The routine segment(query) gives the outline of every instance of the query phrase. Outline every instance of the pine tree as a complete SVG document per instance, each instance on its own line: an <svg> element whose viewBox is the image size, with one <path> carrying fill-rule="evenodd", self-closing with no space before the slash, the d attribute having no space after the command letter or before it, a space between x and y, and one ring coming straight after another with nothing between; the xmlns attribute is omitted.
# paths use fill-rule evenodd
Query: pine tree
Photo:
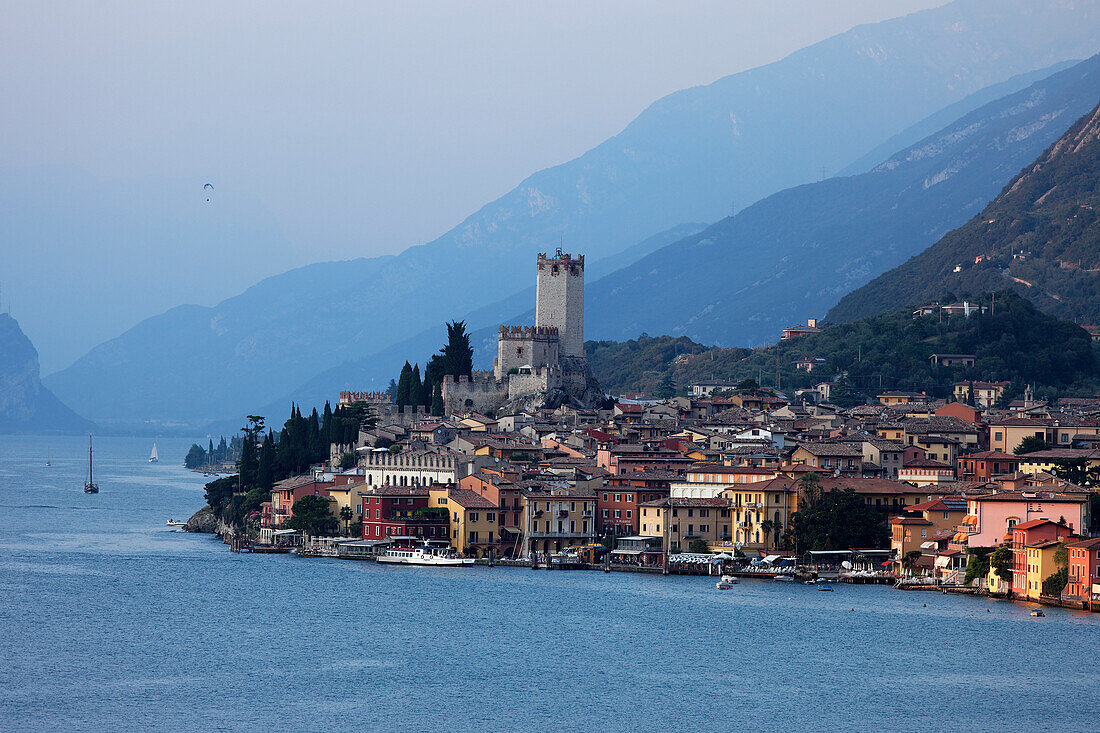
<svg viewBox="0 0 1100 733"><path fill-rule="evenodd" d="M398 380L395 398L395 404L400 407L409 404L410 386L412 371L412 367L408 361L405 361Z"/></svg>

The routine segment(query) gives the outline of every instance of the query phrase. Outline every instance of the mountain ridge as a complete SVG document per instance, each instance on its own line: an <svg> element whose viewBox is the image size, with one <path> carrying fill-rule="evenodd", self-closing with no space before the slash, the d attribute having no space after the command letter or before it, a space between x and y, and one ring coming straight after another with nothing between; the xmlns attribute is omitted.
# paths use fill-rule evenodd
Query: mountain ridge
<svg viewBox="0 0 1100 733"><path fill-rule="evenodd" d="M974 292L1007 286L1034 301L1043 311L1095 327L1100 324L1100 104L1081 117L1062 135L1007 183L999 195L966 223L945 235L933 246L844 297L828 314L829 320L841 322L869 315L902 302L929 301L944 297L964 297Z"/></svg>
<svg viewBox="0 0 1100 733"><path fill-rule="evenodd" d="M388 258L367 260L315 290L280 280L297 298L275 292L268 303L255 291L246 300L230 299L170 332L162 323L135 339L135 329L97 348L46 381L63 398L100 420L203 420L243 410L289 391L318 373L317 364L337 364L373 353L444 320L441 314L469 312L499 297L501 283L524 281L530 257L564 240L568 249L602 257L684 221L712 221L737 206L817 176L822 165L837 170L927 114L978 89L1021 73L1094 52L1100 29L1100 6L1012 0L991 5L973 0L958 0L945 6L854 29L801 50L779 61L658 99L615 136L570 162L534 173L512 191L480 208L443 236ZM433 308L409 308L408 301L429 293Z"/></svg>

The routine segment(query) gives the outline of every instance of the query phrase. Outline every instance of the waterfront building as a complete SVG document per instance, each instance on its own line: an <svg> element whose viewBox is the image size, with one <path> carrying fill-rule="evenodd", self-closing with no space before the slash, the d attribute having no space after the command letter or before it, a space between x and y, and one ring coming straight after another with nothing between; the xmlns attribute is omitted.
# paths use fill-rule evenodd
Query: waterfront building
<svg viewBox="0 0 1100 733"><path fill-rule="evenodd" d="M1058 493L1036 487L1026 488L1020 491L1008 490L978 496L968 497L967 537L966 544L970 547L994 547L1009 539L1014 527L1037 520L1054 521L1063 519L1071 532L1081 532L1089 526L1088 494L1082 493Z"/></svg>
<svg viewBox="0 0 1100 733"><path fill-rule="evenodd" d="M1063 594L1063 599L1081 604L1083 607L1090 608L1094 602L1100 601L1100 538L1090 538L1067 543L1068 565L1068 582Z"/></svg>
<svg viewBox="0 0 1100 733"><path fill-rule="evenodd" d="M333 484L329 482L318 481L309 476L294 476L275 483L271 492L270 502L266 502L261 512L261 525L272 528L280 528L292 516L294 503L305 495L315 495L330 498L329 490Z"/></svg>
<svg viewBox="0 0 1100 733"><path fill-rule="evenodd" d="M522 534L523 520L522 487L517 481L518 474L510 471L507 477L490 469L481 469L476 473L459 480L459 487L477 493L497 507L497 533L499 552L503 555L514 555Z"/></svg>
<svg viewBox="0 0 1100 733"><path fill-rule="evenodd" d="M429 507L446 510L450 524L450 545L466 557L483 556L491 550L496 551L499 539L498 508L494 503L474 491L468 489L437 485L429 487Z"/></svg>
<svg viewBox="0 0 1100 733"><path fill-rule="evenodd" d="M441 511L430 511L428 488L419 486L379 486L368 489L361 500L362 524L362 540L386 540L392 537L415 537L445 540L450 538L448 515Z"/></svg>
<svg viewBox="0 0 1100 733"><path fill-rule="evenodd" d="M671 482L677 478L675 474L659 471L615 475L607 477L605 486L596 489L597 501L597 533L602 536L609 535L637 535L640 530L641 505L648 502L656 501L669 496Z"/></svg>
<svg viewBox="0 0 1100 733"><path fill-rule="evenodd" d="M596 496L594 491L572 487L565 483L538 482L525 486L522 491L523 516L525 521L522 551L525 557L537 552L547 553L559 551L568 547L593 543L596 538Z"/></svg>
<svg viewBox="0 0 1100 733"><path fill-rule="evenodd" d="M1011 531L1011 546L1013 558L1013 567L1011 592L1016 596L1037 598L1041 589L1041 580L1047 576L1037 577L1042 569L1038 567L1041 559L1041 553L1032 554L1032 561L1029 561L1029 549L1042 549L1048 542L1063 540L1072 536L1071 527L1046 519L1036 519L1014 525ZM1034 590L1030 584L1038 580L1038 590ZM1034 571L1028 564L1035 565Z"/></svg>
<svg viewBox="0 0 1100 733"><path fill-rule="evenodd" d="M711 548L728 548L733 538L733 521L730 500L722 498L670 498L643 504L641 522L643 536L667 536L671 552L686 551L694 540L701 540Z"/></svg>
<svg viewBox="0 0 1100 733"><path fill-rule="evenodd" d="M915 570L926 572L932 568L936 557L945 544L957 534L957 528L964 519L968 503L963 499L946 496L936 498L907 507L907 512L918 516L897 516L890 519L892 553L899 573L901 569L901 559L911 552L919 551L921 556L916 563Z"/></svg>
<svg viewBox="0 0 1100 733"><path fill-rule="evenodd" d="M1025 549L1025 593L1027 598L1031 600L1038 600L1042 594L1042 582L1056 572L1058 568L1055 561L1055 552L1064 545L1060 539L1042 541L1028 545Z"/></svg>

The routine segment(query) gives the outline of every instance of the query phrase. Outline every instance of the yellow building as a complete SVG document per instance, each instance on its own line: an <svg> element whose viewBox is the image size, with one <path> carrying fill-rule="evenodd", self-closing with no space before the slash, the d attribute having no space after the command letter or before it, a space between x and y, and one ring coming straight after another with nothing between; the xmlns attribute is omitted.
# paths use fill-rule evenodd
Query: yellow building
<svg viewBox="0 0 1100 733"><path fill-rule="evenodd" d="M571 487L565 484L546 483L528 486L522 490L521 497L523 520L523 554L529 556L534 553L550 553L560 551L566 548L586 545L595 542L597 497L594 491L585 488Z"/></svg>
<svg viewBox="0 0 1100 733"><path fill-rule="evenodd" d="M465 556L483 556L499 542L498 529L497 507L494 503L472 490L445 486L436 486L429 489L429 507L446 509L448 513L451 546Z"/></svg>
<svg viewBox="0 0 1100 733"><path fill-rule="evenodd" d="M1050 540L1026 546L1026 595L1028 599L1037 600L1042 592L1042 582L1059 569L1053 556L1062 545L1060 540Z"/></svg>
<svg viewBox="0 0 1100 733"><path fill-rule="evenodd" d="M345 528L345 521L342 517L342 511L344 507L351 507L353 518L348 522L349 536L357 536L361 535L363 496L369 494L367 484L363 481L340 486L334 486L327 489L334 502L331 508L332 513L339 519L341 528Z"/></svg>
<svg viewBox="0 0 1100 733"><path fill-rule="evenodd" d="M720 498L671 498L646 503L640 506L640 535L665 537L672 552L687 552L693 541L700 540L706 543L710 549L732 549L732 519L729 500Z"/></svg>

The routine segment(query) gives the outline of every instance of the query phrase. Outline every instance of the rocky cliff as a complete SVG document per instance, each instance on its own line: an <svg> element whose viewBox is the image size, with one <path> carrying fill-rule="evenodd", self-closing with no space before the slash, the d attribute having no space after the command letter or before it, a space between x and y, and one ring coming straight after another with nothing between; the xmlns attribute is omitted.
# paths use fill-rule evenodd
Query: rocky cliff
<svg viewBox="0 0 1100 733"><path fill-rule="evenodd" d="M0 433L28 432L45 433L82 433L94 429L94 424L77 415L41 384L37 350L21 329L16 320L7 314L0 314Z"/></svg>

